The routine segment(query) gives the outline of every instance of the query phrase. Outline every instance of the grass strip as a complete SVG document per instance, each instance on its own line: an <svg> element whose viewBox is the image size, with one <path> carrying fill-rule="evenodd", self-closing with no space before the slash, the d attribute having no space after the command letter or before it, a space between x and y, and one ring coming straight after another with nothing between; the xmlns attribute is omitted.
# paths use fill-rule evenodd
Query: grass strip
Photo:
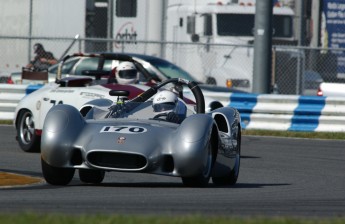
<svg viewBox="0 0 345 224"><path fill-rule="evenodd" d="M13 120L0 120L0 124L7 125L13 125Z"/></svg>
<svg viewBox="0 0 345 224"><path fill-rule="evenodd" d="M218 216L190 215L171 215L163 216L159 215L155 216L151 215L100 215L102 214L94 215L70 215L48 214L20 213L22 214L0 214L0 223L3 224L67 224L91 224L95 223L100 224L131 224L135 223L146 224L196 224L194 223L203 224L211 224L215 223L220 224L294 224L338 224L345 223L345 217L329 218L330 219L322 218L302 218L280 217L274 217L270 218L266 217L251 217L247 218Z"/></svg>
<svg viewBox="0 0 345 224"><path fill-rule="evenodd" d="M301 138L322 139L344 140L345 140L345 133L343 132L303 132L283 131L262 130L242 130L242 135L253 135L266 136L287 137Z"/></svg>

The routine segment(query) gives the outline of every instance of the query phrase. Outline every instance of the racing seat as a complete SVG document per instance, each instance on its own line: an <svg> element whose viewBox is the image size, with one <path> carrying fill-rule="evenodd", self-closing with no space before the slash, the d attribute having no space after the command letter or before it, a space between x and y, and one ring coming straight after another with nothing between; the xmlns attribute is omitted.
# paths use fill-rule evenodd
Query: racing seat
<svg viewBox="0 0 345 224"><path fill-rule="evenodd" d="M42 81L44 83L48 83L48 71L33 71L25 69L23 69L22 72L21 79L21 83L23 83L23 80ZM41 83L40 81L39 83Z"/></svg>

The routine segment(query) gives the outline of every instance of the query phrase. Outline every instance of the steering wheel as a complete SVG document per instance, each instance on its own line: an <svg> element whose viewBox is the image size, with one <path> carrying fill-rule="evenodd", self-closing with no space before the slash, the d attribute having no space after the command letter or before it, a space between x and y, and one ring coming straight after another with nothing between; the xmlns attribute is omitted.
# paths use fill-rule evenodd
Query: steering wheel
<svg viewBox="0 0 345 224"><path fill-rule="evenodd" d="M161 113L156 115L151 119L163 121L166 121L166 119L168 115L167 113ZM164 119L160 117L166 117Z"/></svg>
<svg viewBox="0 0 345 224"><path fill-rule="evenodd" d="M187 85L188 87L192 92L195 98L196 102L196 113L205 113L205 102L203 94L200 88L196 82L183 79L179 78L172 78L161 83L156 86L154 86L144 92L140 95L131 100L131 102L144 102L149 99L154 95L157 93L158 89L164 86L169 83L182 84Z"/></svg>

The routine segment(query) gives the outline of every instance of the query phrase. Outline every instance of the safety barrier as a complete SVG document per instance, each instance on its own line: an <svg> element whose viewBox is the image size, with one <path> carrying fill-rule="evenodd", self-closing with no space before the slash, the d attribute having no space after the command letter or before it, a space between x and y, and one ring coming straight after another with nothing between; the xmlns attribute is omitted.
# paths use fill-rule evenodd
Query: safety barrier
<svg viewBox="0 0 345 224"><path fill-rule="evenodd" d="M345 98L337 97L300 96L286 95L254 94L232 93L228 95L224 95L224 93L211 93L207 96L218 100L227 106L231 106L237 108L241 115L243 129L281 130L286 131L329 132L345 132ZM16 85L0 84L0 120L9 120L13 119L15 108L20 100L26 95L39 88L43 85Z"/></svg>
<svg viewBox="0 0 345 224"><path fill-rule="evenodd" d="M14 116L15 109L18 103L25 95L29 94L34 91L41 87L43 85L16 85L4 84L0 84L0 120L11 120L15 117Z"/></svg>
<svg viewBox="0 0 345 224"><path fill-rule="evenodd" d="M260 95L252 94L232 94L230 97L230 101L229 105L238 109L241 113L242 125L244 129L284 130L290 131L325 132L345 132L345 98L335 97L303 96L281 95L276 95L264 94Z"/></svg>

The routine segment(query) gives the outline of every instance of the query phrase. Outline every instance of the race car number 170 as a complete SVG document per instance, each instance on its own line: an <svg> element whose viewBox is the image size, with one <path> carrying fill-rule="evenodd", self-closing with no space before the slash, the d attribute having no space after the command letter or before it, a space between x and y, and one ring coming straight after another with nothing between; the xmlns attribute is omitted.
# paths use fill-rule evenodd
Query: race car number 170
<svg viewBox="0 0 345 224"><path fill-rule="evenodd" d="M105 126L101 129L100 133L107 132L115 132L125 134L137 134L147 132L147 129L143 127L135 126Z"/></svg>

